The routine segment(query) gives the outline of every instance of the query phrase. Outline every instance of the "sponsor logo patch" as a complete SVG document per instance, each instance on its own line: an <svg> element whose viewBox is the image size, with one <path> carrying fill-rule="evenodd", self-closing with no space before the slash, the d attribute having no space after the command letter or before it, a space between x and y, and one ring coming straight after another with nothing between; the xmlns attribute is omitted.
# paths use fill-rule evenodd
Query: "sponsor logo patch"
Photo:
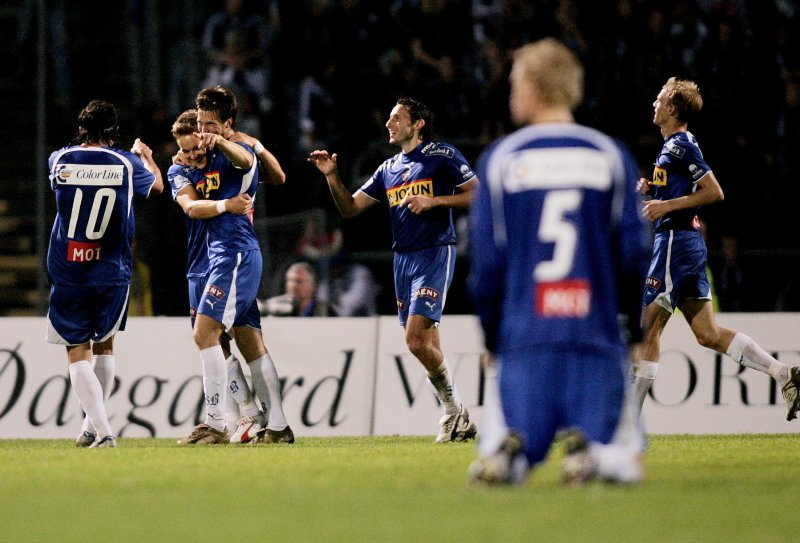
<svg viewBox="0 0 800 543"><path fill-rule="evenodd" d="M672 142L667 142L666 147L669 153L676 157L681 158L685 155L685 149L676 145Z"/></svg>
<svg viewBox="0 0 800 543"><path fill-rule="evenodd" d="M413 195L433 196L433 188L432 179L427 179L415 180L409 183L393 187L386 191L388 201L390 207L397 206L406 196Z"/></svg>
<svg viewBox="0 0 800 543"><path fill-rule="evenodd" d="M668 177L666 170L657 166L656 166L654 170L653 177L651 184L658 186L666 186Z"/></svg>
<svg viewBox="0 0 800 543"><path fill-rule="evenodd" d="M55 174L58 184L93 186L122 186L125 168L121 165L96 165L74 164L60 164L56 166Z"/></svg>
<svg viewBox="0 0 800 543"><path fill-rule="evenodd" d="M449 158L453 158L453 150L449 148L445 147L439 147L432 143L422 149L423 154L430 156L444 156Z"/></svg>
<svg viewBox="0 0 800 543"><path fill-rule="evenodd" d="M205 179L199 182L196 187L198 191L203 197L205 199L209 199L211 192L220 188L220 177L219 170L205 173Z"/></svg>
<svg viewBox="0 0 800 543"><path fill-rule="evenodd" d="M189 316L193 318L195 318L197 314L197 309L193 307L190 307L189 312Z"/></svg>
<svg viewBox="0 0 800 543"><path fill-rule="evenodd" d="M435 301L439 299L440 294L438 290L428 287L423 286L417 289L414 294L414 297L419 298L429 298Z"/></svg>
<svg viewBox="0 0 800 543"><path fill-rule="evenodd" d="M659 290L661 286L661 282L658 278L648 276L645 281L645 286L655 290Z"/></svg>
<svg viewBox="0 0 800 543"><path fill-rule="evenodd" d="M570 317L584 318L589 314L591 307L591 289L588 281L584 279L573 279L560 281L540 283L535 287L534 297L536 314L548 318L561 318Z"/></svg>
<svg viewBox="0 0 800 543"><path fill-rule="evenodd" d="M405 301L398 299L396 299L396 303L399 311L405 311L406 307L406 305Z"/></svg>
<svg viewBox="0 0 800 543"><path fill-rule="evenodd" d="M90 243L86 242L69 241L67 249L68 249L67 260L70 262L84 262L97 261L101 259L101 250L102 244L99 242Z"/></svg>
<svg viewBox="0 0 800 543"><path fill-rule="evenodd" d="M210 285L205 289L205 293L209 294L218 300L222 299L225 295L224 291L218 287L214 285Z"/></svg>

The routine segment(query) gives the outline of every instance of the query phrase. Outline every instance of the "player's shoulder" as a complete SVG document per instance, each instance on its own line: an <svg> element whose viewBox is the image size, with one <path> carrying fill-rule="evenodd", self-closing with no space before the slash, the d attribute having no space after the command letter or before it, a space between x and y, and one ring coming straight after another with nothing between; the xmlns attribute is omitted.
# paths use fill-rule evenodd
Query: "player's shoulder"
<svg viewBox="0 0 800 543"><path fill-rule="evenodd" d="M176 176L178 175L187 177L196 171L195 167L190 165L172 164L168 169L168 176Z"/></svg>
<svg viewBox="0 0 800 543"><path fill-rule="evenodd" d="M697 141L694 135L688 131L686 132L679 132L667 137L664 143L664 150L669 154L677 158L682 159L687 153L694 154L699 148Z"/></svg>
<svg viewBox="0 0 800 543"><path fill-rule="evenodd" d="M458 151L453 145L446 142L430 141L421 144L420 152L423 156L430 157L438 157L451 158L455 157Z"/></svg>

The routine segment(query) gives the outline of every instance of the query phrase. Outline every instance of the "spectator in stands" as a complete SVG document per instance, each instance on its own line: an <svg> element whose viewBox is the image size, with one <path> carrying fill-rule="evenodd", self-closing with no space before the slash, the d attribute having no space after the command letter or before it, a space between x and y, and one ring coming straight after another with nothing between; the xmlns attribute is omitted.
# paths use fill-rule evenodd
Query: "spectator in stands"
<svg viewBox="0 0 800 543"><path fill-rule="evenodd" d="M268 299L259 303L262 315L307 317L318 316L336 316L335 311L317 297L318 278L313 266L306 262L297 262L288 267L285 277L285 293Z"/></svg>
<svg viewBox="0 0 800 543"><path fill-rule="evenodd" d="M357 316L368 316L376 314L376 299L379 288L375 281L369 268L362 264L354 262L350 259L347 251L342 249L328 260L327 273L324 273L317 292L318 299L328 303L338 316L346 317Z"/></svg>

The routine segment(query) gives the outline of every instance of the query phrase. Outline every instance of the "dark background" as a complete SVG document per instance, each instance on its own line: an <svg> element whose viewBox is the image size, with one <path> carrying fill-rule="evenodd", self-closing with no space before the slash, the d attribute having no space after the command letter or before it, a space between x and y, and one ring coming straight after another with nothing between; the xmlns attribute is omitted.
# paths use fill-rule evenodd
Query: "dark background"
<svg viewBox="0 0 800 543"><path fill-rule="evenodd" d="M43 253L54 211L46 177L39 179L37 144L49 152L70 143L78 112L91 98L114 101L121 115L121 147L129 147L137 136L153 148L165 174L175 147L168 130L176 115L193 105L194 94L204 85L222 83L233 87L241 103L237 127L258 137L280 160L289 178L285 187L261 187L255 216L267 260L262 295L278 293L284 265L303 256L303 245L325 247L338 229L351 258L369 266L381 288L379 312L395 313L387 210L377 207L350 221L340 221L321 175L304 161L309 149L325 148L338 153L343 175L353 190L388 156L398 151L387 145L383 124L397 97L411 94L432 107L437 138L455 144L474 163L484 145L512 129L508 121L507 98L511 52L520 45L550 35L565 41L586 65L586 95L576 119L622 139L635 153L643 174L649 176L662 139L652 123L652 101L669 76L691 78L698 82L706 103L700 118L690 126L725 192L726 200L703 211L719 308L725 311L800 311L800 245L794 232L800 143L800 3L796 1L710 1L428 0L368 1L280 0L264 1L9 1L0 6L3 69L0 85L4 111L0 157L0 315L44 315L47 293ZM138 260L147 267L154 314L186 314L185 227L181 212L168 193L136 203ZM464 283L468 270L468 240L462 235L457 272L445 312L466 313L472 311ZM45 6L43 40L38 35L38 6ZM44 89L44 108L37 108L37 92ZM44 65L37 58L38 45L44 46ZM36 193L44 186L48 194L37 202ZM463 228L466 216L456 212L457 223Z"/></svg>

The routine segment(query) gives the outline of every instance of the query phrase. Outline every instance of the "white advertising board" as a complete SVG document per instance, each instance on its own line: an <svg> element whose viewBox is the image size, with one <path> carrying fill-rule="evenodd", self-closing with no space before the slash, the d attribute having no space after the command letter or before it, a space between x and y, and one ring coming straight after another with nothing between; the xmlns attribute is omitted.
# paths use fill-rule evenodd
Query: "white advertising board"
<svg viewBox="0 0 800 543"><path fill-rule="evenodd" d="M442 411L421 365L408 351L396 316L368 318L266 318L262 321L265 339L282 380L285 413L297 437L361 435L434 435ZM681 316L674 317L662 337L662 365L650 398L645 401L644 420L648 433L793 433L800 430L800 421L785 422L785 405L773 381L753 369L743 369L727 357L699 346ZM193 343L188 318L129 318L127 330L116 337L117 389L107 403L113 430L123 437L180 437L187 434L203 414L199 355ZM72 438L78 434L82 412L69 384L64 347L44 343L44 318L1 318L0 323L0 438ZM480 427L485 381L479 365L483 337L475 317L446 315L440 328L441 344L463 400ZM800 365L800 314L771 313L767 314L720 314L719 325L743 331L785 364Z"/></svg>

